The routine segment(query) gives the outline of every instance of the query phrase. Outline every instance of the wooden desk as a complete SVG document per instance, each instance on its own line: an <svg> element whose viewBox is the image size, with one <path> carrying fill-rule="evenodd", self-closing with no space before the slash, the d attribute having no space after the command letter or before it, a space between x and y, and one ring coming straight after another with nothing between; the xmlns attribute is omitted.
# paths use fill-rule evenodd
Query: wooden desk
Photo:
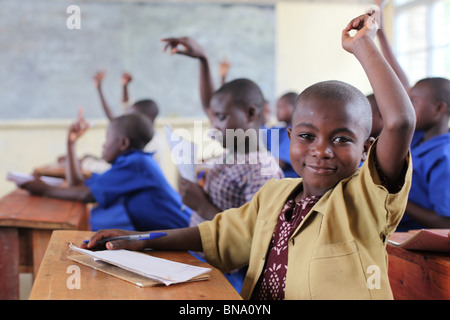
<svg viewBox="0 0 450 320"><path fill-rule="evenodd" d="M210 280L164 286L142 288L126 281L77 263L67 258L69 242L79 245L82 241L90 238L93 233L84 231L54 231L32 289L29 299L38 300L48 299L53 300L65 299L98 300L139 300L143 299L154 300L229 300L241 300L240 296L219 270L212 268ZM169 251L150 251L151 255L166 259L204 267L210 267L207 263L201 262L187 252ZM77 265L80 269L80 289L68 289L66 280L72 275L66 271L70 265Z"/></svg>
<svg viewBox="0 0 450 320"><path fill-rule="evenodd" d="M88 230L88 208L86 204L80 202L55 199L29 195L25 190L18 189L0 199L0 299L19 299L19 272L31 272L36 275L50 238L52 231L58 229L67 229Z"/></svg>
<svg viewBox="0 0 450 320"><path fill-rule="evenodd" d="M407 250L388 244L387 249L389 256L389 268L388 270L390 282L395 300L450 300L450 254L419 251ZM395 232L390 239L395 240Z"/></svg>

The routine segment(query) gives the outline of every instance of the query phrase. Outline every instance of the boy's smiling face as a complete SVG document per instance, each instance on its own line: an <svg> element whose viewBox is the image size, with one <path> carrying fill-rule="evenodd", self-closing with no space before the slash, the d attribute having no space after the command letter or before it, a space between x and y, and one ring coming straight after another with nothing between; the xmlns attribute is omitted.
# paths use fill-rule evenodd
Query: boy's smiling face
<svg viewBox="0 0 450 320"><path fill-rule="evenodd" d="M340 181L350 176L358 169L361 160L365 160L371 143L367 138L367 128L363 127L359 110L350 102L319 98L310 96L303 99L295 109L292 120L292 128L289 132L290 142L290 156L292 165L295 170L303 179L303 196L316 195L322 195L328 190L332 188Z"/></svg>

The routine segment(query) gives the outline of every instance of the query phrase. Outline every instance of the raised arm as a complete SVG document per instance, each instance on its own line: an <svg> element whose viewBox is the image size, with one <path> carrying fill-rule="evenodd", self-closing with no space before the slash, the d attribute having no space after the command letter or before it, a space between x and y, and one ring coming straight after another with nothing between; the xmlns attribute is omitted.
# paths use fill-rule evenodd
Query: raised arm
<svg viewBox="0 0 450 320"><path fill-rule="evenodd" d="M223 58L225 59L219 62L219 72L220 76L221 84L222 85L226 83L226 78L231 65L227 58Z"/></svg>
<svg viewBox="0 0 450 320"><path fill-rule="evenodd" d="M104 70L102 71L98 71L94 76L94 84L99 94L100 99L102 107L108 119L111 120L115 117L104 97L101 85L105 75L105 71Z"/></svg>
<svg viewBox="0 0 450 320"><path fill-rule="evenodd" d="M126 112L128 111L129 105L129 99L128 86L131 81L132 81L132 77L129 73L125 72L122 75L121 81L122 87L122 101L123 111Z"/></svg>
<svg viewBox="0 0 450 320"><path fill-rule="evenodd" d="M407 77L404 71L397 60L393 51L389 43L389 41L384 31L382 5L380 1L376 0L378 6L380 11L380 25L377 31L377 34L381 50L385 58L396 74L406 90L410 90L410 85Z"/></svg>
<svg viewBox="0 0 450 320"><path fill-rule="evenodd" d="M373 89L383 120L384 126L379 138L376 150L376 155L378 164L386 177L390 186L397 186L401 179L405 162L405 158L408 152L415 127L415 113L413 107L406 91L396 75L386 60L376 46L373 39L377 31L377 24L375 20L368 15L361 15L350 22L342 33L342 42L343 48L354 55L361 64L367 75ZM356 30L356 34L350 35L350 30Z"/></svg>
<svg viewBox="0 0 450 320"><path fill-rule="evenodd" d="M199 74L200 78L199 80L200 86L200 96L203 108L208 117L211 119L211 116L209 108L209 104L214 92L214 85L211 74L208 58L206 52L203 47L198 44L195 40L189 37L183 37L179 38L167 38L160 40L166 43L166 44L163 50L165 51L170 48L170 54L180 54L199 59L200 72Z"/></svg>
<svg viewBox="0 0 450 320"><path fill-rule="evenodd" d="M69 126L67 140L67 146L66 169L65 171L66 175L66 179L69 186L75 186L80 185L84 183L84 177L82 173L81 164L76 154L76 141L88 130L89 126L83 117L83 109L80 107L78 114L78 117L76 122Z"/></svg>

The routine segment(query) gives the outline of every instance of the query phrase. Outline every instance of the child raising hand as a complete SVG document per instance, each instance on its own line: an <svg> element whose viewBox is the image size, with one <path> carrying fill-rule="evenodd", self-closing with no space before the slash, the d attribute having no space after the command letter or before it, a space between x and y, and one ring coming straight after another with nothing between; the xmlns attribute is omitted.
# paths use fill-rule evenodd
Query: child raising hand
<svg viewBox="0 0 450 320"><path fill-rule="evenodd" d="M324 81L310 86L301 93L296 103L289 132L291 142L290 151L292 166L302 178L274 180L267 182L248 203L239 208L234 208L217 214L213 220L204 222L195 227L167 231L168 236L156 240L132 241L113 241L106 244L107 249L142 249L148 247L158 249L202 250L208 262L222 271L249 265L241 293L244 299L393 299L387 269L386 241L398 224L406 207L411 181L412 168L408 151L415 125L415 113L404 88L377 48L373 40L376 31L371 15L362 15L352 20L342 32L342 44L345 50L353 54L362 65L372 85L385 125L377 141L370 138L372 114L368 100L363 93L351 85L338 81ZM106 230L94 235L87 247L92 249L101 238L124 234L124 231ZM350 35L350 30L356 30L356 34ZM375 272L377 281L371 281ZM360 160L365 160L360 169Z"/></svg>

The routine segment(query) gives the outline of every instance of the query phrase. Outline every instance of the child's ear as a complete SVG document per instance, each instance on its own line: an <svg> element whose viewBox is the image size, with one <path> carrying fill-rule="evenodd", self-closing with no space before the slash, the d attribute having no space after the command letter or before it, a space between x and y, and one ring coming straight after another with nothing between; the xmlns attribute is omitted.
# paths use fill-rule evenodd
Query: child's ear
<svg viewBox="0 0 450 320"><path fill-rule="evenodd" d="M375 140L375 138L373 137L369 137L365 142L363 146L363 152L361 157L361 161L363 161L367 160L368 153L371 146Z"/></svg>
<svg viewBox="0 0 450 320"><path fill-rule="evenodd" d="M449 110L449 108L446 102L442 101L439 101L436 105L436 109L438 113L438 114L442 115L446 115Z"/></svg>
<svg viewBox="0 0 450 320"><path fill-rule="evenodd" d="M287 132L289 140L290 142L291 140L291 138L292 128L290 127L287 128Z"/></svg>
<svg viewBox="0 0 450 320"><path fill-rule="evenodd" d="M120 139L120 150L124 151L128 150L128 149L130 146L130 141L128 137L124 136L123 135Z"/></svg>
<svg viewBox="0 0 450 320"><path fill-rule="evenodd" d="M258 115L259 115L256 108L252 105L250 105L247 109L247 116L248 122L250 122L255 121Z"/></svg>

